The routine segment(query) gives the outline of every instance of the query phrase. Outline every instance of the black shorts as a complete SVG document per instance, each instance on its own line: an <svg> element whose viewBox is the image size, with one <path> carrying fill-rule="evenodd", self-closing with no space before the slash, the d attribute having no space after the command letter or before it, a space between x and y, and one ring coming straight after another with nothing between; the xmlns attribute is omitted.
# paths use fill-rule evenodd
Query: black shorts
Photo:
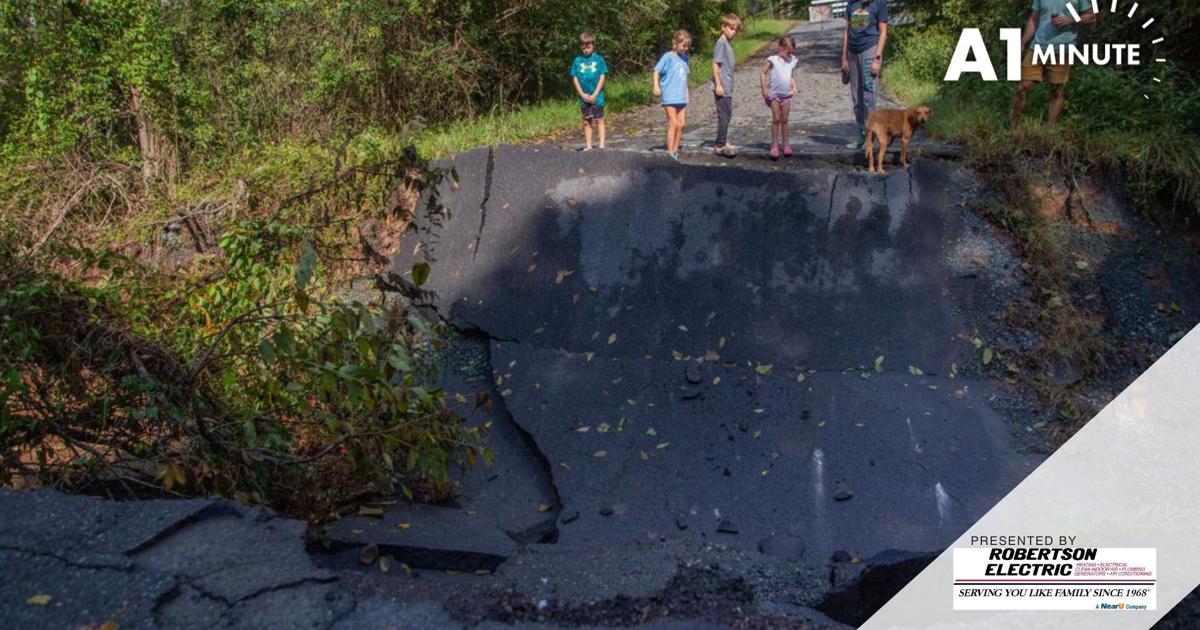
<svg viewBox="0 0 1200 630"><path fill-rule="evenodd" d="M579 106L584 120L604 120L604 106L592 104L584 103Z"/></svg>

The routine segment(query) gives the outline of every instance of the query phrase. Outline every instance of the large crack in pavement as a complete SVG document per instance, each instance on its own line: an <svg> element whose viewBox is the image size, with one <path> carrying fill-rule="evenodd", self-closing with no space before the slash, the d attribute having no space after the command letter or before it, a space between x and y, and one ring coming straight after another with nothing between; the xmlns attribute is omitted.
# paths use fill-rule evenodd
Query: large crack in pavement
<svg viewBox="0 0 1200 630"><path fill-rule="evenodd" d="M1021 285L1005 274L1017 265L972 263L979 244L1003 252L996 236L960 207L973 190L970 173L952 164L921 162L880 177L812 161L783 170L678 165L647 154L611 151L585 155L540 147L500 147L457 155L451 165L465 178L489 181L482 192L466 186L443 193L453 219L438 233L439 259L430 280L440 317L470 334L487 336L489 389L553 486L558 546L517 546L496 576L521 592L568 603L632 592L659 593L684 559L720 547L743 550L763 561L774 552L821 573L843 552L866 557L896 549L940 549L1032 469L1037 459L1018 455L1008 442L1008 424L990 405L1001 393L979 378L968 340L994 327L990 319ZM625 564L599 570L607 584L579 580L583 558L607 558L628 545L665 558L662 563ZM509 209L484 221L481 215L491 203Z"/></svg>

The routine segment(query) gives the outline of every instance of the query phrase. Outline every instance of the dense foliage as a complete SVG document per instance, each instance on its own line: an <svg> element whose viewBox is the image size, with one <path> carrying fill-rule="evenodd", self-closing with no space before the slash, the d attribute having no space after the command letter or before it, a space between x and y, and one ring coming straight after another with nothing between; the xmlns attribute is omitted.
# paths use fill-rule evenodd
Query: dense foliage
<svg viewBox="0 0 1200 630"><path fill-rule="evenodd" d="M1075 67L1067 91L1067 108L1058 133L1051 129L1020 129L1008 124L1008 107L1015 86L1006 82L987 83L972 75L954 84L942 80L962 28L981 28L993 49L993 63L1001 64L1002 48L996 34L1001 27L1024 27L1029 11L1029 0L907 0L906 11L917 23L895 29L893 60L887 79L907 100L931 103L937 113L931 131L972 146L994 159L1000 149L1059 157L1068 168L1098 167L1124 171L1134 197L1146 208L1176 207L1200 211L1200 37L1200 0L1141 4L1137 19L1128 19L1129 1L1120 3L1126 12L1114 15L1106 2L1096 23L1083 29L1080 42L1141 43L1144 63L1139 67ZM1028 103L1027 122L1044 119L1049 91L1037 88ZM1152 16L1155 24L1144 30L1141 25ZM1145 60L1167 58L1166 64ZM1151 44L1158 36L1165 38L1160 44Z"/></svg>
<svg viewBox="0 0 1200 630"><path fill-rule="evenodd" d="M395 131L414 121L441 122L567 90L566 74L581 30L596 31L600 50L616 72L647 68L678 27L693 31L699 49L709 45L723 12L745 8L738 0L631 0L601 3L512 0L422 1L412 0L49 0L35 3L4 2L0 12L0 135L7 152L53 152L83 145L95 155L110 157L136 144L157 170L172 171L180 159L203 160L297 133L327 133L373 126Z"/></svg>

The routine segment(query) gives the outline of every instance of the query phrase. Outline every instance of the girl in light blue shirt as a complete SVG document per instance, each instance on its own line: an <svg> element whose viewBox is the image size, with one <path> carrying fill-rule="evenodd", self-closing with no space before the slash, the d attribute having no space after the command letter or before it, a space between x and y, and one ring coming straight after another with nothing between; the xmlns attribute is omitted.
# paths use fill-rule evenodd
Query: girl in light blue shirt
<svg viewBox="0 0 1200 630"><path fill-rule="evenodd" d="M674 34L672 50L663 55L654 68L653 77L654 96L660 97L668 122L666 148L669 155L678 162L678 153L686 120L686 108L688 101L688 82L689 66L685 56L691 44L691 37L687 30L679 30Z"/></svg>

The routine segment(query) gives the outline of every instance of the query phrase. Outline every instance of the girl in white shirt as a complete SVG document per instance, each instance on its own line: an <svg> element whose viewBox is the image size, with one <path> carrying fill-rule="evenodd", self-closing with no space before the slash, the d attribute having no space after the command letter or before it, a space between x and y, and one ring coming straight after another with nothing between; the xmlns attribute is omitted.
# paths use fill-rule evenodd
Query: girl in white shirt
<svg viewBox="0 0 1200 630"><path fill-rule="evenodd" d="M769 56L760 75L760 84L764 101L772 109L773 119L771 131L772 141L769 153L772 159L777 159L782 151L783 156L791 156L793 152L788 141L788 119L791 99L797 94L798 90L793 74L798 61L795 52L795 44L789 35L779 39L777 54Z"/></svg>

